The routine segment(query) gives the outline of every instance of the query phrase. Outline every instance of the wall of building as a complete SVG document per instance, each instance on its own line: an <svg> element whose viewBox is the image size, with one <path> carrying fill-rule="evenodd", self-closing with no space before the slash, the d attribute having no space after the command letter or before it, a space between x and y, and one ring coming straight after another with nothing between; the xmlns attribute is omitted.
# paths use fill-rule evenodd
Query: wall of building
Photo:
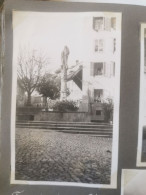
<svg viewBox="0 0 146 195"><path fill-rule="evenodd" d="M110 13L95 13L93 18L93 15L89 16L84 20L82 28L84 29L84 33L80 42L82 46L83 50L83 54L79 56L79 61L81 61L83 65L82 86L82 90L79 91L77 85L72 81L68 82L68 86L72 89L69 97L67 98L70 99L76 100L79 98L82 102L80 106L82 111L82 109L88 112L88 104L95 102L94 90L103 90L102 99L105 100L110 97L113 98L115 90L115 69L117 72L117 66L119 66L119 53L118 55L119 49L119 33L120 25L119 19L115 12L111 17ZM94 19L103 16L103 29L98 29L100 30L95 29L94 24ZM103 73L98 75L93 70L94 63L103 63ZM111 18L116 18L115 23L114 29L111 22ZM84 109L83 105L84 103Z"/></svg>

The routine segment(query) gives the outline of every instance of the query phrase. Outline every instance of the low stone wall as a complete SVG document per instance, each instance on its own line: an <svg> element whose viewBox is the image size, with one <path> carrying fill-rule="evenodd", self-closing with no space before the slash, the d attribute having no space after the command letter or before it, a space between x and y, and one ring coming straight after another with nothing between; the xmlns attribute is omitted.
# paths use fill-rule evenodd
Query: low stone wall
<svg viewBox="0 0 146 195"><path fill-rule="evenodd" d="M37 121L59 121L74 122L90 122L91 119L89 114L85 112L42 112L44 111L40 112L34 115L34 120Z"/></svg>
<svg viewBox="0 0 146 195"><path fill-rule="evenodd" d="M18 107L16 110L16 121L33 121L34 119L35 114L39 113L40 111L41 113L41 108L29 107Z"/></svg>
<svg viewBox="0 0 146 195"><path fill-rule="evenodd" d="M25 107L19 107L16 109L16 113L19 114L28 114L28 113L33 115L34 114L41 112L42 108L32 107L27 107L29 106Z"/></svg>

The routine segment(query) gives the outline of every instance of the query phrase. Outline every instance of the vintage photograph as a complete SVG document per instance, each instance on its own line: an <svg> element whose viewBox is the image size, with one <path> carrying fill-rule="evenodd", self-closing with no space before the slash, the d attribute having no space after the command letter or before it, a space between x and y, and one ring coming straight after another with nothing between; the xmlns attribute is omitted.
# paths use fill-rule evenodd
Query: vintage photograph
<svg viewBox="0 0 146 195"><path fill-rule="evenodd" d="M137 166L146 166L146 102L145 98L146 94L146 85L145 87L146 79L146 24L141 24L141 58L140 75L140 95L139 112L139 129L138 144L137 161Z"/></svg>
<svg viewBox="0 0 146 195"><path fill-rule="evenodd" d="M127 169L123 169L125 170L122 170L122 180L121 191L121 195L145 195L146 193L146 187L145 183L146 179L146 170Z"/></svg>
<svg viewBox="0 0 146 195"><path fill-rule="evenodd" d="M121 50L121 14L112 12L35 12L13 11L13 85L11 136L11 184L24 184L67 185L110 188L116 188L117 181L118 149L119 113L120 89L120 72Z"/></svg>

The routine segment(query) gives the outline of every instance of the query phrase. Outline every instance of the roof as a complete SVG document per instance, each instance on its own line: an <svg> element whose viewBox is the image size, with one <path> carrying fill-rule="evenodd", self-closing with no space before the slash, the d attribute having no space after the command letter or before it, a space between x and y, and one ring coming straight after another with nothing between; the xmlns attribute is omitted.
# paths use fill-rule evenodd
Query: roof
<svg viewBox="0 0 146 195"><path fill-rule="evenodd" d="M67 81L73 80L80 89L82 90L82 73L83 67L81 66L77 67L75 67L74 70L70 71L70 72L67 76Z"/></svg>

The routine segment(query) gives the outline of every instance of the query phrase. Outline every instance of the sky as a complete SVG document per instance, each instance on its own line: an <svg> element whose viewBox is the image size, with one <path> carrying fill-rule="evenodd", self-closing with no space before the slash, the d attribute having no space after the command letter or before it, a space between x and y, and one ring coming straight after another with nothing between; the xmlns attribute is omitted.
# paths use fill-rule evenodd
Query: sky
<svg viewBox="0 0 146 195"><path fill-rule="evenodd" d="M61 64L61 53L65 45L69 46L70 53L68 62L69 66L74 65L77 60L82 61L86 54L82 51L85 51L84 47L86 22L93 13L61 13L57 12L57 13L24 12L14 11L13 14L13 34L14 46L13 51L14 51L13 55L15 64L16 64L20 49L22 50L24 49L30 51L34 49L39 51L44 54L49 58L49 62L48 69L51 70L55 70L59 68Z"/></svg>
<svg viewBox="0 0 146 195"><path fill-rule="evenodd" d="M17 65L17 59L19 55L20 51L26 50L26 51L30 52L33 50L37 50L39 54L39 52L44 54L49 60L49 62L47 66L47 70L53 72L61 67L61 53L65 47L63 46L68 46L70 52L68 60L68 67L75 65L77 59L82 64L84 64L92 59L94 45L93 22L93 17L102 16L106 16L110 17L114 16L115 18L115 13L109 12L48 12L35 12L17 11L13 11L13 62L14 66ZM103 38L104 34L102 33L100 38ZM120 29L120 25L118 28ZM106 57L108 57L106 53Z"/></svg>
<svg viewBox="0 0 146 195"><path fill-rule="evenodd" d="M82 63L91 57L91 53L93 49L92 41L93 31L92 27L93 25L93 17L100 16L105 16L107 15L111 17L113 15L115 18L115 13L109 12L103 12L105 13L99 12L35 12L17 11L13 11L13 64L16 65L20 50L24 50L24 49L28 51L35 50L44 54L49 59L48 70L54 71L59 68L60 68L61 64L61 53L63 50L65 45L67 45L70 51L68 62L68 66L75 65L76 61L77 60ZM103 35L101 33L101 38Z"/></svg>

